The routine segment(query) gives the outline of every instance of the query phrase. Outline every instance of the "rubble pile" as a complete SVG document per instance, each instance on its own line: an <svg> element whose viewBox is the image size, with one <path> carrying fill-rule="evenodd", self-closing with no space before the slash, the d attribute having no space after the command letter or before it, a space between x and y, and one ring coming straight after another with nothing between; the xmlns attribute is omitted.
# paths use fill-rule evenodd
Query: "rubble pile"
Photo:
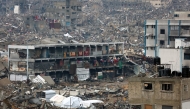
<svg viewBox="0 0 190 109"><path fill-rule="evenodd" d="M91 109L100 109L104 107L104 109L112 108L113 109L124 108L128 108L130 107L127 102L128 96L128 86L126 83L122 82L111 83L101 82L90 82L70 83L58 84L50 85L48 81L50 80L39 81L41 82L36 82L37 78L43 80L44 76L38 76L30 80L19 82L12 82L10 81L6 78L0 80L5 82L1 82L0 87L0 97L1 107L6 108L23 108L23 107L28 109L39 108L43 109L46 107L44 106L55 109L58 108L81 108L79 107L87 108L91 107ZM119 79L123 81L123 77Z"/></svg>
<svg viewBox="0 0 190 109"><path fill-rule="evenodd" d="M20 14L13 14L13 11L9 10L7 13L0 16L0 26L1 24L0 33L0 41L18 44L30 44L51 43L53 39L57 39L56 41L54 40L53 43L61 42L67 43L72 42L117 42L121 41L126 43L125 48L128 51L143 55L143 51L144 29L144 19L169 19L173 18L173 12L180 9L185 11L189 10L188 4L190 3L186 0L169 2L166 6L163 6L159 8L155 8L150 2L144 2L140 1L136 2L128 1L120 1L114 0L110 1L106 0L81 0L82 8L81 6L82 12L78 13L77 25L73 27L63 27L60 29L53 29L49 28L49 17L46 11L49 7L53 7L53 2L47 3L46 4L45 0L39 1L33 0L33 2L27 1L26 2L18 1L24 5L19 8L21 9ZM7 2L6 5L12 7L18 3L16 2ZM57 22L61 22L55 17L54 20ZM68 34L71 36L66 36L63 34ZM30 9L28 4L32 7Z"/></svg>

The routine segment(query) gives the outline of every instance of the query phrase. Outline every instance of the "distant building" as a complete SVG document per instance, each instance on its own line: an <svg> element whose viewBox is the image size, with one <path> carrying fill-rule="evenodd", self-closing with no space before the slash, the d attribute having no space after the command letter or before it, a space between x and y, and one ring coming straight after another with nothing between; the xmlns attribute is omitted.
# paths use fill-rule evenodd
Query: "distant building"
<svg viewBox="0 0 190 109"><path fill-rule="evenodd" d="M140 6L146 6L145 2L146 3L149 3L156 8L159 8L163 6L167 6L172 0L102 0L102 2L103 2L105 6L113 7L114 6L120 7L122 6L127 8L131 7Z"/></svg>
<svg viewBox="0 0 190 109"><path fill-rule="evenodd" d="M49 7L45 7L45 11L47 19L51 19L52 20L51 23L56 22L57 22L61 23L63 27L68 26L66 27L78 25L77 24L78 13L82 11L81 2L78 0L48 0L47 2L47 6Z"/></svg>
<svg viewBox="0 0 190 109"><path fill-rule="evenodd" d="M174 19L177 20L190 20L190 11L184 11L186 12L182 11L177 11L175 12L174 13Z"/></svg>
<svg viewBox="0 0 190 109"><path fill-rule="evenodd" d="M20 12L20 7L17 5L15 5L14 8L14 14L19 14Z"/></svg>
<svg viewBox="0 0 190 109"><path fill-rule="evenodd" d="M156 78L140 77L131 77L133 78L129 78L128 95L129 93L129 104L133 106L134 107L138 107L138 109L189 109L190 105L190 93L189 95L190 87L190 78L172 77L160 77Z"/></svg>
<svg viewBox="0 0 190 109"><path fill-rule="evenodd" d="M168 6L166 5L172 1L173 0L145 0L147 3L147 1L151 3L155 8L159 8L163 6Z"/></svg>

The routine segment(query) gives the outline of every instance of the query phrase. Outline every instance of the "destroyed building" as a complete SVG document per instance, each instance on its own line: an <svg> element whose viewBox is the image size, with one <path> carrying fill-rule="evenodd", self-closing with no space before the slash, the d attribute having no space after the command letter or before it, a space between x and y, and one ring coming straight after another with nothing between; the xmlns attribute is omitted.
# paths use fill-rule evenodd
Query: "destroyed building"
<svg viewBox="0 0 190 109"><path fill-rule="evenodd" d="M175 77L167 77L163 75L163 77L154 78L142 77L133 77L129 79L129 91L128 89L129 95L129 104L139 108L140 109L185 109L189 108L189 98L190 100L189 91L189 85L190 79L185 77L183 79L179 74L178 76L174 74ZM168 73L171 75L171 72Z"/></svg>
<svg viewBox="0 0 190 109"><path fill-rule="evenodd" d="M37 75L42 74L56 78L64 80L69 80L70 76L77 76L79 80L88 79L90 76L95 78L99 75L98 72L104 72L99 74L101 75L108 74L106 73L110 74L106 76L109 76L120 75L124 73L123 70L123 55L124 43L122 42L117 42L113 43L82 43L54 44L32 45L10 45L8 46L9 56L9 68L10 72L15 74L30 75Z"/></svg>
<svg viewBox="0 0 190 109"><path fill-rule="evenodd" d="M60 33L64 27L66 27L77 26L78 20L78 14L82 11L81 6L81 2L80 2L76 0L63 0L65 1L59 0L47 0L47 1L42 3L41 2L42 6L37 7L34 9L32 9L36 6L31 5L32 7L31 11L30 11L32 14L25 17L24 18L24 23L26 28L37 33L47 32L50 33L58 33L56 32ZM38 3L37 3L38 5L40 4ZM39 12L34 12L37 11Z"/></svg>
<svg viewBox="0 0 190 109"><path fill-rule="evenodd" d="M45 11L47 19L51 19L52 21L49 23L53 23L60 22L63 27L68 26L76 26L77 24L77 20L78 16L77 18L78 13L82 11L82 6L80 2L81 1L73 0L63 0L65 1L59 0L48 0L47 3L48 4L50 5L46 7L45 8L46 11ZM49 28L55 28L51 25L53 24L49 24L52 26Z"/></svg>

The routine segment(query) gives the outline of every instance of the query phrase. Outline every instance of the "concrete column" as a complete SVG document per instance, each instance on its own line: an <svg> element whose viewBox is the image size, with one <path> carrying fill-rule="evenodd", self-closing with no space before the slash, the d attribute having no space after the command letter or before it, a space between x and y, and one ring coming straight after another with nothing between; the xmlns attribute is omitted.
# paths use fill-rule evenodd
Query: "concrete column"
<svg viewBox="0 0 190 109"><path fill-rule="evenodd" d="M182 63L183 65L182 61L183 55L183 50L181 45L180 50L180 72L182 72Z"/></svg>
<svg viewBox="0 0 190 109"><path fill-rule="evenodd" d="M3 98L3 96L4 92L2 91L0 91L0 100L4 99Z"/></svg>
<svg viewBox="0 0 190 109"><path fill-rule="evenodd" d="M95 52L97 52L97 45L95 45Z"/></svg>
<svg viewBox="0 0 190 109"><path fill-rule="evenodd" d="M155 22L155 58L157 54L157 48L156 50L158 36L157 35L157 30L158 32L157 28L158 30L157 19Z"/></svg>
<svg viewBox="0 0 190 109"><path fill-rule="evenodd" d="M54 54L56 59L57 55L56 48L55 46L55 53Z"/></svg>
<svg viewBox="0 0 190 109"><path fill-rule="evenodd" d="M10 56L10 50L8 46L8 70L10 70L10 64L9 60ZM8 78L10 79L10 74L8 74Z"/></svg>
<svg viewBox="0 0 190 109"><path fill-rule="evenodd" d="M146 36L146 21L145 19L144 25L144 29L145 33L144 34L144 47L145 53L144 54L146 57L146 39L147 41Z"/></svg>
<svg viewBox="0 0 190 109"><path fill-rule="evenodd" d="M91 46L89 44L89 50L90 54L89 55L93 54L91 53L92 51L91 50Z"/></svg>
<svg viewBox="0 0 190 109"><path fill-rule="evenodd" d="M29 66L28 63L29 54L28 45L27 46L27 80L29 77L28 66Z"/></svg>
<svg viewBox="0 0 190 109"><path fill-rule="evenodd" d="M171 32L170 27L170 20L168 20L168 45L170 45L170 30Z"/></svg>
<svg viewBox="0 0 190 109"><path fill-rule="evenodd" d="M7 109L7 107L5 103L3 103L3 109Z"/></svg>

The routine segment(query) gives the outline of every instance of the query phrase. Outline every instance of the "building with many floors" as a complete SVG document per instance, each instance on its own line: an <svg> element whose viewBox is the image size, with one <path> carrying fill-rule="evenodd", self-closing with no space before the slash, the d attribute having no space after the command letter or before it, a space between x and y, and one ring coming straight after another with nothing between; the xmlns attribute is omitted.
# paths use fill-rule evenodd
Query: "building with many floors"
<svg viewBox="0 0 190 109"><path fill-rule="evenodd" d="M29 76L30 75L37 75L41 74L50 76L54 78L62 79L67 80L72 75L77 75L79 79L80 80L87 78L93 75L93 77L97 77L97 75L103 75L105 71L106 72L113 72L109 74L109 76L113 76L115 75L124 73L123 71L124 65L122 59L123 61L123 56L124 44L123 42L101 43L95 43L91 42L93 43L80 43L52 44L30 45L9 45L8 48L9 57L8 59L10 72L14 74L20 74Z"/></svg>
<svg viewBox="0 0 190 109"><path fill-rule="evenodd" d="M78 13L82 11L82 6L80 0L47 0L47 7L43 7L45 8L45 12L47 16L45 16L49 19L56 20L56 22L62 23L60 24L65 27L66 26L76 26L77 24L78 18L77 20L78 16L77 17Z"/></svg>
<svg viewBox="0 0 190 109"><path fill-rule="evenodd" d="M182 66L190 66L190 52L189 48L190 32L190 20L188 16L189 14L189 12L175 12L174 17L174 19L168 20L146 20L145 23L145 37L144 41L145 45L145 56L153 57L157 57L157 56L161 58L161 64L171 64L172 66L172 71L177 70L177 71L181 71L182 70ZM187 16L186 18L183 16ZM183 17L183 20L179 20L182 19Z"/></svg>

